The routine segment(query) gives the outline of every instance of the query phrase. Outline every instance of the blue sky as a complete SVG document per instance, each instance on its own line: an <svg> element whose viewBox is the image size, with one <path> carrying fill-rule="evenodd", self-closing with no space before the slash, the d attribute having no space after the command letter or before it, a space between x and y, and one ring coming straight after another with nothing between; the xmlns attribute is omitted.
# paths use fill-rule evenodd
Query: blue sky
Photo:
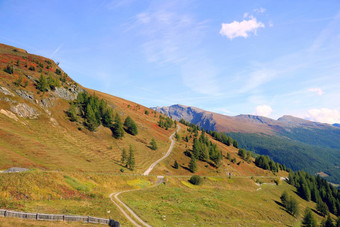
<svg viewBox="0 0 340 227"><path fill-rule="evenodd" d="M0 0L0 42L23 48L32 53L52 58L76 81L82 85L133 101L149 107L170 105L179 103L229 115L248 114L256 114L276 118L288 114L328 123L340 122L340 1L331 1L187 1L183 0L175 1L100 0L92 1L32 1Z"/></svg>

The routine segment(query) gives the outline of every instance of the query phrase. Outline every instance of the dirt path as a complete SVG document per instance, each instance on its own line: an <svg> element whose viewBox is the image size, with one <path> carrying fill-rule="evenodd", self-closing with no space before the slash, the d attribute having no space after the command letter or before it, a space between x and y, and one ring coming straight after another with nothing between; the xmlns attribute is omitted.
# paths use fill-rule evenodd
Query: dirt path
<svg viewBox="0 0 340 227"><path fill-rule="evenodd" d="M171 144L166 154L162 157L153 163L151 165L143 174L143 175L147 176L158 163L163 160L170 155L171 152L175 143L175 141L173 137L176 135L174 134L180 130L180 126L178 124L177 126L177 130L168 138L171 140Z"/></svg>
<svg viewBox="0 0 340 227"><path fill-rule="evenodd" d="M129 190L112 193L109 196L111 200L119 209L124 215L134 226L139 227L143 226L150 227L152 226L145 222L134 212L134 211L123 202L120 200L118 196L123 193L133 191L140 190L142 189L132 189L134 190ZM150 173L156 165L170 155L175 143L175 138L174 140L175 133L179 131L181 126L177 125L177 130L168 138L171 140L171 144L166 154L162 157L150 165L150 167L142 174L145 176L149 175ZM155 187L164 182L164 176L159 176L158 175L156 184L151 187ZM124 209L125 208L130 214L127 213Z"/></svg>

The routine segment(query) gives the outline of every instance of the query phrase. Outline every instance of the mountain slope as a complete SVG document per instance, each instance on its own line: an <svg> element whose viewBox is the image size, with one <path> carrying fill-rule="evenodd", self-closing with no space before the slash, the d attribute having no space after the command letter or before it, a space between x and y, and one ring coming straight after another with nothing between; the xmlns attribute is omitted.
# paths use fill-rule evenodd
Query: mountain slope
<svg viewBox="0 0 340 227"><path fill-rule="evenodd" d="M307 206L315 208L315 203L305 201L298 197L294 188L279 178L288 176L286 171L273 172L257 167L252 157L247 161L239 157L237 148L220 143L208 135L204 141L207 146L221 152L221 162L216 166L211 159L197 160L197 174L203 176L204 185L194 186L188 181L193 174L188 168L193 152L194 138L200 137L202 132L182 124L173 150L168 157L155 166L150 176L140 176L153 162L163 156L170 146L169 136L175 131L175 126L162 126L161 120L168 121L165 116L133 102L83 87L74 81L55 63L50 59L28 53L24 50L0 44L0 169L6 169L13 166L26 167L31 170L20 173L0 173L0 208L20 210L29 212L86 215L117 219L123 226L132 226L108 197L114 191L133 190L124 194L123 200L146 221L154 225L177 225L192 226L194 220L197 225L214 225L221 226L232 225L279 226L300 224L301 215L296 218L286 212L279 203L281 193L286 190L299 201L301 210ZM69 114L72 105L80 105L77 96L85 92L105 101L112 112L120 116L123 121L129 116L135 121L138 129L138 135L132 135L126 132L123 138L115 140L110 129L102 124L93 131L89 130L88 124L89 119L84 119L80 107L76 113L79 120L72 122ZM135 151L135 170L129 170L121 160L122 149L129 150L130 145ZM194 120L208 126L214 124L213 117L224 117L213 113L209 116L203 114ZM3 226L26 226L24 222L14 219L0 218ZM157 180L156 174L165 176L165 183L153 188ZM47 226L55 225L32 220L29 224ZM158 149L153 151L149 145L153 138L157 143ZM42 89L43 76L47 77L48 89ZM246 126L248 121L268 121L268 119L249 119L241 124ZM173 166L178 161L178 170ZM253 127L254 132L262 128ZM321 216L315 214L320 222ZM215 126L221 126L217 120ZM267 184L260 185L261 181ZM192 113L198 110L192 109Z"/></svg>
<svg viewBox="0 0 340 227"><path fill-rule="evenodd" d="M175 105L168 107L157 107L153 109L172 117L174 119L178 120L182 118L207 130L215 130L226 133L238 141L241 147L254 151L260 154L267 154L276 161L284 164L288 167L297 170L303 169L313 173L324 172L329 175L327 179L333 182L340 183L340 171L339 167L340 159L340 129L332 125L309 121L291 116L284 116L276 120L260 116L248 115L228 116L207 111L202 110L197 108L180 105Z"/></svg>

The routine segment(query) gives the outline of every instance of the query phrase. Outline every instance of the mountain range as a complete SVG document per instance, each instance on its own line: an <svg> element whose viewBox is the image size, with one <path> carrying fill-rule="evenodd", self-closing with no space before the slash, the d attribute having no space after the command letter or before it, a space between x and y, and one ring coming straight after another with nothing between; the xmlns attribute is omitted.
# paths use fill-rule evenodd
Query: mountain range
<svg viewBox="0 0 340 227"><path fill-rule="evenodd" d="M179 104L166 107L157 107L151 108L178 120L182 119L198 125L206 130L214 130L228 134L238 141L239 145L257 153L268 155L276 161L283 163L288 167L294 170L306 170L312 173L320 173L332 182L340 183L340 133L339 124L332 125L323 123L315 122L287 115L283 116L276 120L265 117L253 115L247 115L229 116L207 111L195 107L185 106Z"/></svg>

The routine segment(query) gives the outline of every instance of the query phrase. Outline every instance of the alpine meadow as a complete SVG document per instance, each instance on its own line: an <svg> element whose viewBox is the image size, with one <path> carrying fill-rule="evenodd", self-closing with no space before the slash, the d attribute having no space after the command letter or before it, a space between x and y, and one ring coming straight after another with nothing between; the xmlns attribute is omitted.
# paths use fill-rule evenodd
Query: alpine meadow
<svg viewBox="0 0 340 227"><path fill-rule="evenodd" d="M100 1L33 1L5 0L0 2L0 96L0 227L17 226L136 226L271 226L340 227L340 38L340 2L336 0L285 2L251 1L240 2L230 1L171 0L167 1L104 0Z"/></svg>

